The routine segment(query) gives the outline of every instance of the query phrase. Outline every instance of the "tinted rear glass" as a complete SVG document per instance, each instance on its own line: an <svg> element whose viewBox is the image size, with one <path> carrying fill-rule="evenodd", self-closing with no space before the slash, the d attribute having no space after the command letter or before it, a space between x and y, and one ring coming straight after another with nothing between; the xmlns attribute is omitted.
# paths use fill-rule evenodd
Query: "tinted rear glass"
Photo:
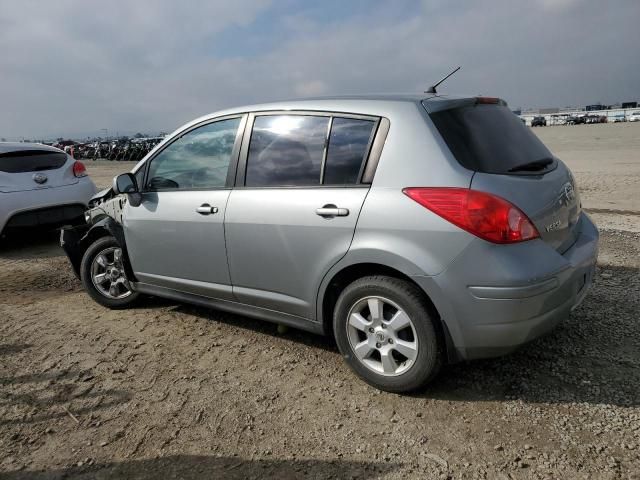
<svg viewBox="0 0 640 480"><path fill-rule="evenodd" d="M358 182L359 173L371 139L375 122L368 120L335 117L333 120L325 165L324 184L334 185L354 184Z"/></svg>
<svg viewBox="0 0 640 480"><path fill-rule="evenodd" d="M257 116L254 122L246 168L246 186L302 186L319 185L322 159L329 121L329 117L290 115L273 115L271 116Z"/></svg>
<svg viewBox="0 0 640 480"><path fill-rule="evenodd" d="M479 104L444 110L429 114L456 159L467 169L487 173L503 174L518 166L545 159L552 158L552 154L521 120L504 105L487 105Z"/></svg>
<svg viewBox="0 0 640 480"><path fill-rule="evenodd" d="M56 169L62 167L65 163L67 159L66 154L39 150L24 150L0 154L0 171L11 173L31 172Z"/></svg>

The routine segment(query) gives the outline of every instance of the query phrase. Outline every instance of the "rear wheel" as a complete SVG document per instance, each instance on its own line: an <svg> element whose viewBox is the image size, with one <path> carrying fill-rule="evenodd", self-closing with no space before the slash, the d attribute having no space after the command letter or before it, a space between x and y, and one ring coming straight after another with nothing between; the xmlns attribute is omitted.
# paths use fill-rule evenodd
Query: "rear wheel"
<svg viewBox="0 0 640 480"><path fill-rule="evenodd" d="M129 307L138 299L139 293L132 290L130 283L126 276L122 255L122 249L112 236L99 238L86 250L81 263L80 272L83 285L88 294L98 303L111 309L120 309Z"/></svg>
<svg viewBox="0 0 640 480"><path fill-rule="evenodd" d="M438 373L442 359L440 341L428 305L421 292L414 284L397 278L382 276L369 276L355 281L344 289L335 306L333 323L335 336L338 347L349 366L368 383L382 390L394 392L407 392L416 390L424 386Z"/></svg>

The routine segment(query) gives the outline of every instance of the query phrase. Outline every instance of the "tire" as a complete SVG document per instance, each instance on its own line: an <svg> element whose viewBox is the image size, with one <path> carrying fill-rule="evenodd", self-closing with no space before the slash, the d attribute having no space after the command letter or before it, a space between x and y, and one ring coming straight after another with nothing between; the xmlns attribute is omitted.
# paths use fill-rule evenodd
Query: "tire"
<svg viewBox="0 0 640 480"><path fill-rule="evenodd" d="M333 324L335 339L340 352L351 369L369 384L381 390L397 393L406 393L421 389L437 375L442 364L443 354L443 343L436 327L437 319L433 316L421 290L413 284L404 280L385 276L367 276L359 279L348 285L339 296L334 309ZM400 319L398 312L406 314L410 323L402 329L392 328L392 319ZM377 309L382 302L382 316L372 314L372 308ZM359 314L364 323L359 320L349 321L353 314ZM395 322L396 328L406 322ZM399 352L401 346L408 357ZM357 344L360 354L355 353ZM383 318L379 322L374 317ZM407 344L415 347L407 349Z"/></svg>
<svg viewBox="0 0 640 480"><path fill-rule="evenodd" d="M138 300L140 293L132 290L125 275L121 260L117 260L117 249L121 253L120 246L112 236L98 238L85 252L80 265L80 275L83 286L94 301L110 309L124 309L133 305ZM104 283L94 281L98 273L102 273L105 269ZM111 290L112 296L108 292L115 282L115 290ZM102 261L97 259L102 255ZM101 267L103 263L107 267Z"/></svg>

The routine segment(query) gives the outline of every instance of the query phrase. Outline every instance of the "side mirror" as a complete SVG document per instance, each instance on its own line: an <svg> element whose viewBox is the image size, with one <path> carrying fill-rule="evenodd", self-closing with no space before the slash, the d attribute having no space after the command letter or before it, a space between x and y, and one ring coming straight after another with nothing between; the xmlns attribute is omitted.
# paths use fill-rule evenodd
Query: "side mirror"
<svg viewBox="0 0 640 480"><path fill-rule="evenodd" d="M132 173L126 173L118 175L114 178L113 183L113 189L116 193L121 194L137 193L139 191L136 178Z"/></svg>
<svg viewBox="0 0 640 480"><path fill-rule="evenodd" d="M132 207L136 207L140 205L142 201L142 197L138 187L136 177L131 173L124 173L115 177L113 181L113 190L118 194L127 194L129 203Z"/></svg>

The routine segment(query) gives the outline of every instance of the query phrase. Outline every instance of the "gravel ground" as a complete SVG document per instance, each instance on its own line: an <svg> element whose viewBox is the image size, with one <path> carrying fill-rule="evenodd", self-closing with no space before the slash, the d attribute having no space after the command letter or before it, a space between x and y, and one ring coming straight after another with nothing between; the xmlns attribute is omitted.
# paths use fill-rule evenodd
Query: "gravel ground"
<svg viewBox="0 0 640 480"><path fill-rule="evenodd" d="M331 340L294 330L279 335L274 325L233 315L151 298L138 308L122 312L106 310L90 300L71 271L53 235L3 240L0 247L0 479L215 478L466 478L556 478L640 479L640 234L608 227L603 229L596 284L583 303L556 331L507 357L448 366L428 389L418 395L402 396L378 392L355 378L344 363ZM111 177L115 168L128 169L130 165L88 164L95 179Z"/></svg>

